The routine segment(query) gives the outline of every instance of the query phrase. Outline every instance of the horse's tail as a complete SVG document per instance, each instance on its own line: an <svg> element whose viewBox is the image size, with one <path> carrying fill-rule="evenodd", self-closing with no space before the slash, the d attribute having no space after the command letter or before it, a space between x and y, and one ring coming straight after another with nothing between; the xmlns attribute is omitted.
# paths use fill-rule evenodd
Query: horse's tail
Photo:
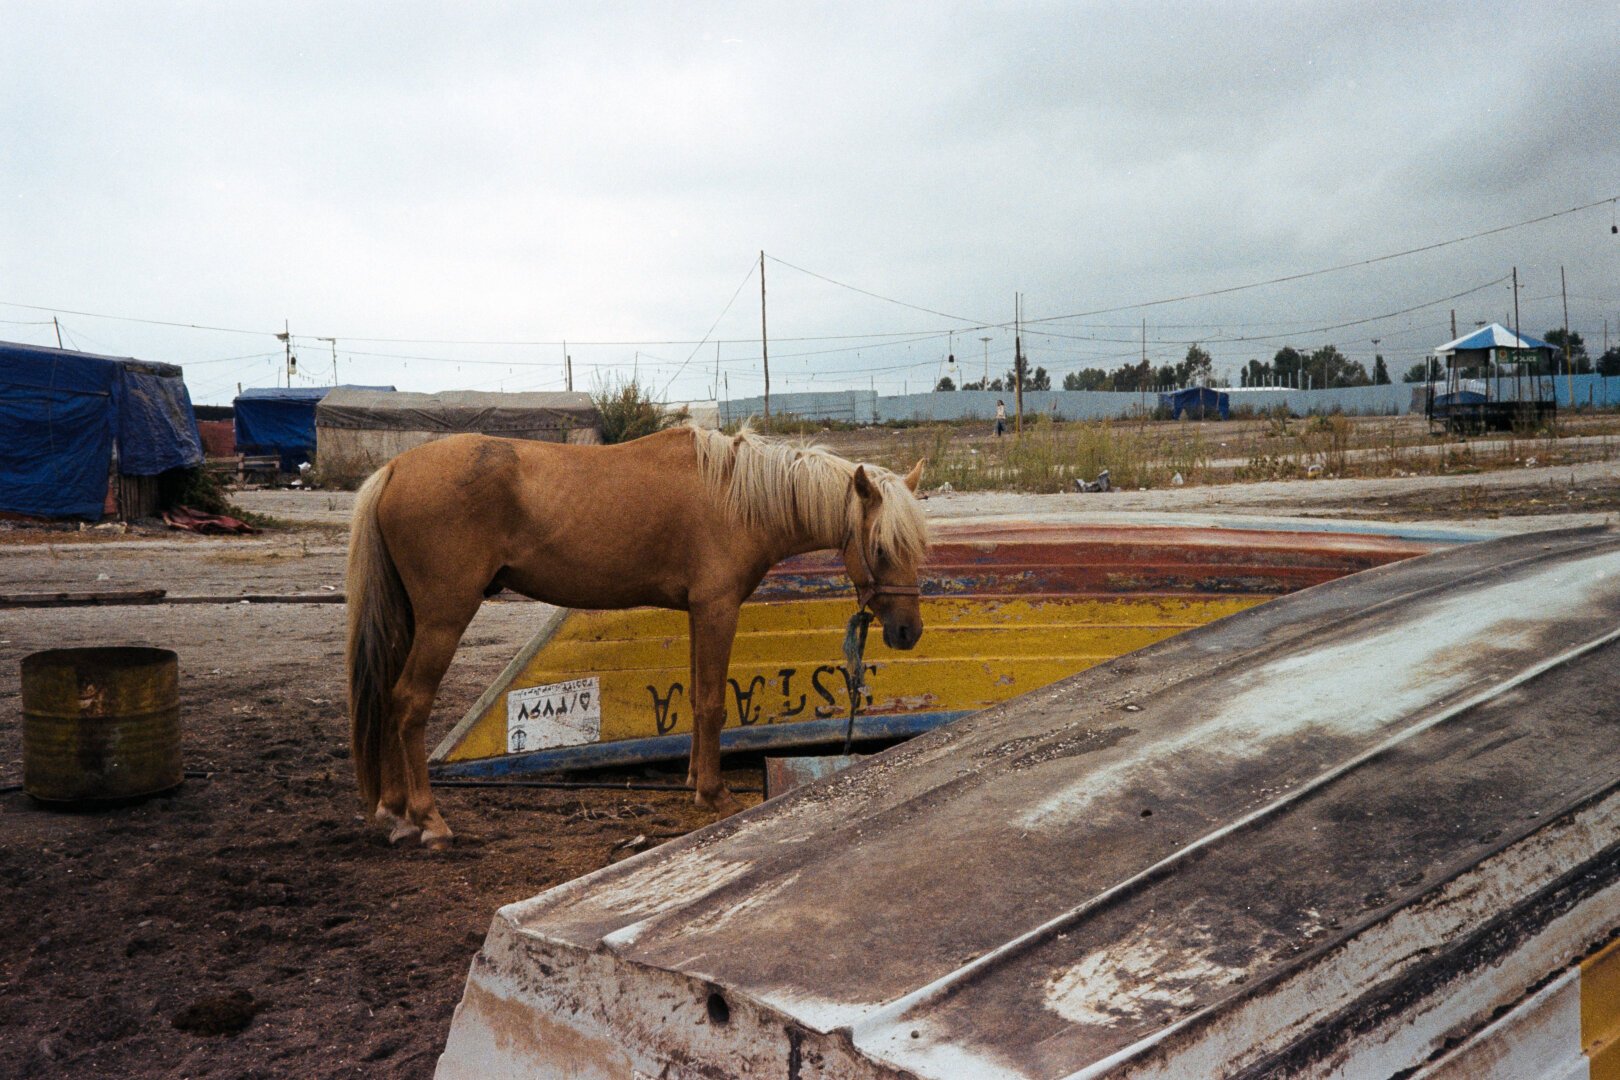
<svg viewBox="0 0 1620 1080"><path fill-rule="evenodd" d="M413 615L410 601L382 536L377 518L377 504L391 476L391 462L374 473L359 490L351 524L346 582L348 621L347 662L352 753L360 795L368 813L376 808L379 796L385 723L389 714L393 688L400 675L413 638Z"/></svg>

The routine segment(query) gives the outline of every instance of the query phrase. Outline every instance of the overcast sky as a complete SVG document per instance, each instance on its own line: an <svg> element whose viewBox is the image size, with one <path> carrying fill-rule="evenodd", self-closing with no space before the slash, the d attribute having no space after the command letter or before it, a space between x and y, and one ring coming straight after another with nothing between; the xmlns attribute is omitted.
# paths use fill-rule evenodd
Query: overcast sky
<svg viewBox="0 0 1620 1080"><path fill-rule="evenodd" d="M713 395L760 393L760 251L765 251L772 389L928 390L953 348L970 379L1011 366L1014 295L1023 293L1030 358L1054 373L1120 365L1146 349L1156 363L1175 362L1198 340L1232 378L1247 359L1329 343L1370 365L1376 337L1396 376L1459 328L1512 318L1510 271L1519 267L1521 326L1534 335L1563 323L1558 270L1567 269L1570 323L1595 353L1620 339L1620 249L1612 204L1366 266L1192 300L1152 303L1370 260L1620 197L1620 8L1614 3L1301 4L608 4L74 3L1 0L0 339L55 344L54 314L69 348L183 363L196 402L229 402L238 388L285 381L276 331L291 326L303 384L331 380L334 344L340 380L412 389L561 389L565 339L578 386L630 372L674 400Z"/></svg>

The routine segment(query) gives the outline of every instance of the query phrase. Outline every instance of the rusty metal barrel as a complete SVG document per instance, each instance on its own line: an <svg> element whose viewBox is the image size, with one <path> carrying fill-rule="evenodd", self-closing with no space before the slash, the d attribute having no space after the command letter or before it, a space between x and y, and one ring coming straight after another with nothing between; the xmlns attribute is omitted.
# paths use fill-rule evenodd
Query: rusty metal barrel
<svg viewBox="0 0 1620 1080"><path fill-rule="evenodd" d="M21 661L21 692L23 713L24 791L37 800L63 803L134 798L173 789L183 781L178 692L178 661L174 651L137 646L48 650L29 655Z"/></svg>

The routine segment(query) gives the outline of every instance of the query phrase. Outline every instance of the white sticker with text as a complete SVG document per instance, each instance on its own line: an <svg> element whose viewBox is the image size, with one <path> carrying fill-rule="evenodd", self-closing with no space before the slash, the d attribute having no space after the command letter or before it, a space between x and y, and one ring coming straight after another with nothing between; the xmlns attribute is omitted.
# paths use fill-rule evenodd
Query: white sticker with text
<svg viewBox="0 0 1620 1080"><path fill-rule="evenodd" d="M599 682L596 676L508 692L507 698L507 753L523 753L545 748L578 745L597 741L600 735L601 717Z"/></svg>

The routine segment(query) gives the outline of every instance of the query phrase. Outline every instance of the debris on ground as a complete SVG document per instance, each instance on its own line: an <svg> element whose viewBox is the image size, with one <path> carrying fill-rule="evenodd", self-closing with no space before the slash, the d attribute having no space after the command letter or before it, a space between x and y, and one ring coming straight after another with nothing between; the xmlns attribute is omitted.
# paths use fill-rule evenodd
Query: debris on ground
<svg viewBox="0 0 1620 1080"><path fill-rule="evenodd" d="M185 505L162 511L162 518L173 528L211 535L236 534L251 534L257 530L241 520L226 515L208 513Z"/></svg>
<svg viewBox="0 0 1620 1080"><path fill-rule="evenodd" d="M1111 491L1111 479L1109 470L1105 469L1100 471L1095 481L1086 481L1077 477L1074 482L1075 490L1080 493L1102 493Z"/></svg>

